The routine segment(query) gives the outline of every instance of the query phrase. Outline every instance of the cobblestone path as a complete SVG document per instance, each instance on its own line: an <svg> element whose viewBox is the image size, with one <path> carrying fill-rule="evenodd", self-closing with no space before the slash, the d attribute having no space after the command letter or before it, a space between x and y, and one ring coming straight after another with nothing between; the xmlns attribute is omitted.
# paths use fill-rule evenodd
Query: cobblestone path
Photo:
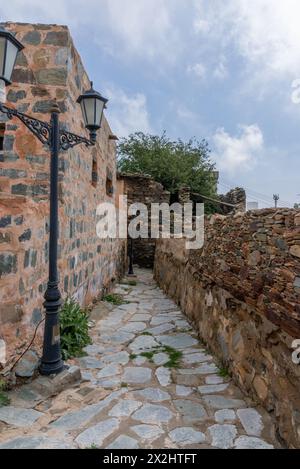
<svg viewBox="0 0 300 469"><path fill-rule="evenodd" d="M0 408L0 448L91 448L124 449L145 448L152 449L175 448L270 449L278 447L274 435L272 420L267 413L251 404L231 382L224 370L220 371L213 358L205 349L177 306L165 296L153 281L151 272L140 270L137 286L119 285L116 289L116 293L122 294L128 303L113 308L107 316L96 322L92 330L93 344L86 349L87 356L78 360L82 371L83 382L44 402L32 391L22 392L12 397L12 406Z"/></svg>

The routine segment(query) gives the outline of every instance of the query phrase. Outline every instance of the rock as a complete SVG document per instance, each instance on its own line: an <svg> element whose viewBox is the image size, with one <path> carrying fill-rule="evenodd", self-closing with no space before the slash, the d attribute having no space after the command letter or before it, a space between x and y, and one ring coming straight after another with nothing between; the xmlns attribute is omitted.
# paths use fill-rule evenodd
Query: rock
<svg viewBox="0 0 300 469"><path fill-rule="evenodd" d="M226 423L227 422L232 422L236 421L236 415L234 411L229 409L225 409L223 410L217 411L215 414L215 419L217 423L222 424Z"/></svg>
<svg viewBox="0 0 300 469"><path fill-rule="evenodd" d="M129 349L134 353L139 353L144 351L151 350L157 347L159 347L159 344L153 337L149 336L139 336L129 345Z"/></svg>
<svg viewBox="0 0 300 469"><path fill-rule="evenodd" d="M162 406L149 404L145 404L144 406L132 415L132 419L140 421L146 424L168 423L174 416L172 412L166 407Z"/></svg>
<svg viewBox="0 0 300 469"><path fill-rule="evenodd" d="M154 402L159 402L168 401L172 400L170 394L158 388L145 388L147 389L140 390L135 392L135 394L144 398L147 400Z"/></svg>
<svg viewBox="0 0 300 469"><path fill-rule="evenodd" d="M215 395L211 395L213 396L204 396L203 399L207 405L213 408L214 409L222 410L223 409L237 409L239 408L246 407L245 402L241 400L228 398L221 396Z"/></svg>
<svg viewBox="0 0 300 469"><path fill-rule="evenodd" d="M131 384L142 384L146 383L151 380L152 375L152 371L150 368L134 367L127 367L129 368L125 368L123 376L122 381Z"/></svg>
<svg viewBox="0 0 300 469"><path fill-rule="evenodd" d="M196 422L205 420L208 416L203 406L194 401L186 400L174 400L173 403L178 412L181 414L185 422L192 423L196 423Z"/></svg>
<svg viewBox="0 0 300 469"><path fill-rule="evenodd" d="M135 315L131 317L130 322L145 322L150 320L151 319L151 315L149 314L135 314Z"/></svg>
<svg viewBox="0 0 300 469"><path fill-rule="evenodd" d="M68 46L69 40L69 36L68 31L52 31L48 32L44 41L44 44L48 45L59 46Z"/></svg>
<svg viewBox="0 0 300 469"><path fill-rule="evenodd" d="M199 342L188 334L180 333L182 334L167 335L159 336L158 335L157 340L164 345L167 346L171 347L175 349L182 349L194 346L195 345Z"/></svg>
<svg viewBox="0 0 300 469"><path fill-rule="evenodd" d="M139 448L138 441L126 435L120 435L116 440L107 447L107 449L137 449Z"/></svg>
<svg viewBox="0 0 300 469"><path fill-rule="evenodd" d="M159 353L154 355L153 360L155 364L155 365L159 366L164 365L169 362L170 358L169 357L166 353Z"/></svg>
<svg viewBox="0 0 300 469"><path fill-rule="evenodd" d="M138 401L130 400L123 400L117 404L113 407L109 413L110 418L111 417L118 417L116 418L124 417L128 417L139 408L142 406L142 403Z"/></svg>
<svg viewBox="0 0 300 469"><path fill-rule="evenodd" d="M167 323L168 324L162 324L162 325L147 329L147 332L151 333L153 336L157 336L169 331L175 329L175 326L171 324Z"/></svg>
<svg viewBox="0 0 300 469"><path fill-rule="evenodd" d="M74 445L63 439L57 439L41 436L33 436L29 437L19 437L0 444L0 449L41 449L74 449Z"/></svg>
<svg viewBox="0 0 300 469"><path fill-rule="evenodd" d="M121 352L118 352L111 355L109 355L103 356L101 361L108 364L115 364L124 365L128 364L129 360L129 354L125 351Z"/></svg>
<svg viewBox="0 0 300 469"><path fill-rule="evenodd" d="M185 355L183 359L184 363L188 365L190 364L194 364L203 363L213 360L213 357L204 353L195 353L197 354L193 354Z"/></svg>
<svg viewBox="0 0 300 469"><path fill-rule="evenodd" d="M65 68L57 68L49 69L51 68L47 68L45 69L41 69L36 71L35 74L37 82L38 83L42 85L64 86L66 85L67 75L67 69Z"/></svg>
<svg viewBox="0 0 300 469"><path fill-rule="evenodd" d="M267 384L261 377L257 376L256 376L253 382L253 384L254 388L257 393L257 394L262 401L264 401L267 399L269 392L268 386Z"/></svg>
<svg viewBox="0 0 300 469"><path fill-rule="evenodd" d="M177 396L182 397L186 397L193 393L193 389L190 387L177 385L176 388L176 392Z"/></svg>
<svg viewBox="0 0 300 469"><path fill-rule="evenodd" d="M50 427L54 427L58 429L71 430L76 430L86 426L105 409L110 406L112 402L122 396L128 390L123 389L112 393L109 396L97 404L89 405L78 410L72 411L62 416L52 423Z"/></svg>
<svg viewBox="0 0 300 469"><path fill-rule="evenodd" d="M290 254L295 257L300 258L300 245L294 245L292 246L291 246L290 250Z"/></svg>
<svg viewBox="0 0 300 469"><path fill-rule="evenodd" d="M222 449L229 449L233 447L235 438L236 438L237 434L237 430L235 426L231 425L215 425L209 428L209 430L210 434L212 438L212 446Z"/></svg>
<svg viewBox="0 0 300 469"><path fill-rule="evenodd" d="M147 358L142 356L138 356L137 358L133 360L133 364L137 366L141 366L145 364L147 362Z"/></svg>
<svg viewBox="0 0 300 469"><path fill-rule="evenodd" d="M206 377L205 381L207 385L215 385L222 384L224 383L224 379L221 377L217 375L212 375L214 376L210 376Z"/></svg>
<svg viewBox="0 0 300 469"><path fill-rule="evenodd" d="M134 339L134 335L126 332L115 332L117 333L109 334L104 334L100 336L100 340L105 343L112 344L118 344L122 345L127 343Z"/></svg>
<svg viewBox="0 0 300 469"><path fill-rule="evenodd" d="M23 378L29 378L33 376L39 365L39 360L40 362L38 355L33 351L28 351L23 357L18 364L15 369L16 376Z"/></svg>
<svg viewBox="0 0 300 469"><path fill-rule="evenodd" d="M112 363L105 367L97 374L97 378L100 379L111 377L113 377L120 374L121 372L121 368L119 365Z"/></svg>
<svg viewBox="0 0 300 469"><path fill-rule="evenodd" d="M158 326L162 324L164 324L170 322L170 317L169 315L167 316L154 316L150 323L152 327L153 326Z"/></svg>
<svg viewBox="0 0 300 469"><path fill-rule="evenodd" d="M183 428L178 428L174 430L169 433L169 436L174 443L182 445L186 445L199 444L204 443L206 439L205 435L201 432L197 431L192 428L186 427L181 427Z"/></svg>
<svg viewBox="0 0 300 469"><path fill-rule="evenodd" d="M261 450L269 450L274 449L274 446L273 446L258 438L245 436L241 436L236 440L235 445L235 449L242 450L250 449Z"/></svg>
<svg viewBox="0 0 300 469"><path fill-rule="evenodd" d="M98 424L89 428L80 434L75 440L81 449L87 449L93 447L91 446L101 447L105 439L107 438L119 428L119 423L118 419L113 418L101 422Z"/></svg>
<svg viewBox="0 0 300 469"><path fill-rule="evenodd" d="M165 367L161 367L157 369L155 374L161 386L166 387L170 385L172 381L171 378L171 373L170 369L164 368Z"/></svg>
<svg viewBox="0 0 300 469"><path fill-rule="evenodd" d="M0 421L13 426L20 428L27 428L32 426L37 420L45 415L44 414L35 410L28 409L24 409L19 407L8 406L6 407L0 407Z"/></svg>
<svg viewBox="0 0 300 469"><path fill-rule="evenodd" d="M179 369L179 374L184 375L200 375L213 374L217 372L219 370L218 369L215 364L205 364L197 368L183 369Z"/></svg>
<svg viewBox="0 0 300 469"><path fill-rule="evenodd" d="M129 322L129 323L122 327L120 330L122 332L137 333L145 330L146 328L147 327L145 323L141 322Z"/></svg>
<svg viewBox="0 0 300 469"><path fill-rule="evenodd" d="M149 425L140 425L132 427L131 426L131 431L132 430L143 440L154 440L158 438L165 433L164 432L164 431L157 426Z"/></svg>
<svg viewBox="0 0 300 469"><path fill-rule="evenodd" d="M224 392L229 386L229 384L221 384L219 385L210 385L202 386L198 387L198 392L199 390L200 394L212 394Z"/></svg>
<svg viewBox="0 0 300 469"><path fill-rule="evenodd" d="M254 409L242 409L237 411L237 414L246 432L249 436L253 436L260 437L262 433L264 427L261 415Z"/></svg>

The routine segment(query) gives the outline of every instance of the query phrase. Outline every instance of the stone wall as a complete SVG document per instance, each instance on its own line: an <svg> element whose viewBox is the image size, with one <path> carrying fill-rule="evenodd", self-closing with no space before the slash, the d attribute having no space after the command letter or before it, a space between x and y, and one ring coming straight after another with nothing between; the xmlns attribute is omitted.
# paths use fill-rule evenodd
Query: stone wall
<svg viewBox="0 0 300 469"><path fill-rule="evenodd" d="M149 239L138 239L134 240L134 263L142 267L153 268L155 252L156 240L150 237L151 232L150 227L151 203L170 203L170 193L165 191L160 183L154 181L151 177L139 174L125 174L123 173L118 175L119 184L122 184L122 190L119 190L127 197L129 207L131 204L140 203L147 205L149 216Z"/></svg>
<svg viewBox="0 0 300 469"><path fill-rule="evenodd" d="M219 358L224 367L228 368L239 386L277 418L278 434L289 447L300 447L300 367L292 362L292 344L295 339L300 339L300 210L269 209L226 216L215 215L206 221L206 241L202 250L186 252L184 240L160 240L157 245L155 265L155 277L162 288L180 304L202 338Z"/></svg>
<svg viewBox="0 0 300 469"><path fill-rule="evenodd" d="M49 152L19 120L8 121L0 115L1 122L5 124L4 150L0 155L0 334L7 342L9 359L14 350L26 343L36 325L42 318L43 294L46 288L48 270L49 196ZM97 145L92 149L80 145L60 155L59 182L59 218L60 222L59 255L60 286L63 294L76 296L81 304L86 304L109 287L123 269L124 259L124 244L118 241L99 240L96 235L96 206L103 201L115 201L115 193L111 191L116 185L116 149L109 125L104 117ZM62 124L68 130L89 137L84 127L80 107L76 102L79 95L90 87L90 82L70 36L69 30L63 26L49 25L9 24L5 26L15 34L25 47L18 59L12 85L7 90L8 105L46 121L50 118L49 112L55 98L58 102ZM110 191L106 190L109 177Z"/></svg>

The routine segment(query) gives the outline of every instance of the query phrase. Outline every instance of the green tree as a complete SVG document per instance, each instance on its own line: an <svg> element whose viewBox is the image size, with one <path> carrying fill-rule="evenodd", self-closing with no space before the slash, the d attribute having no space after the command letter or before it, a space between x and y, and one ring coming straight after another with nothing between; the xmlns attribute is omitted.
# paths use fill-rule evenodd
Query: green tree
<svg viewBox="0 0 300 469"><path fill-rule="evenodd" d="M128 173L140 173L148 175L163 185L165 189L175 194L181 186L185 185L190 187L192 192L196 192L209 197L216 197L216 191L215 166L210 159L210 151L206 140L199 141L192 139L186 143L180 140L174 142L169 139L165 133L161 136L150 135L139 132L130 135L129 137L121 140L118 146L118 167L121 172Z"/></svg>

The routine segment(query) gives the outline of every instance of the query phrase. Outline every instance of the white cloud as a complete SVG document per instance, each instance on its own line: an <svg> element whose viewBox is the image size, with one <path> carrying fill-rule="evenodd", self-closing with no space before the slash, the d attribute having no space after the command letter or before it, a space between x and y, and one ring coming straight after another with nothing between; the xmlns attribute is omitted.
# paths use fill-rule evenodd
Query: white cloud
<svg viewBox="0 0 300 469"><path fill-rule="evenodd" d="M300 73L300 30L299 26L300 8L300 0L229 0L225 2L221 0L193 0L198 12L195 21L195 31L200 34L206 34L206 41L214 41L219 48L223 49L229 46L231 50L236 50L264 76L265 80L271 77L293 76L297 78ZM197 24L206 24L205 28L197 28Z"/></svg>
<svg viewBox="0 0 300 469"><path fill-rule="evenodd" d="M162 57L167 61L174 61L180 48L180 43L173 20L180 0L174 0L171 6L168 0L85 0L51 0L51 2L42 2L38 0L11 0L4 7L0 7L1 18L13 21L44 22L66 23L72 28L83 28L89 31L92 39L120 58L124 58L137 55L147 59Z"/></svg>
<svg viewBox="0 0 300 469"><path fill-rule="evenodd" d="M264 145L264 139L262 131L257 124L246 126L239 126L240 131L238 136L232 136L222 128L218 129L213 138L214 149L213 156L217 163L218 168L226 173L232 174L250 170L254 168L257 162L258 157L261 155Z"/></svg>
<svg viewBox="0 0 300 469"><path fill-rule="evenodd" d="M205 78L206 74L206 67L201 63L197 63L193 65L189 65L187 68L187 72L190 74L193 74L197 76L197 77L201 79Z"/></svg>
<svg viewBox="0 0 300 469"><path fill-rule="evenodd" d="M213 72L214 79L215 78L219 80L224 80L228 77L229 73L226 62L226 60L225 56L222 56L219 61Z"/></svg>
<svg viewBox="0 0 300 469"><path fill-rule="evenodd" d="M125 137L134 132L139 131L147 133L152 131L149 119L149 115L147 107L147 100L145 95L141 93L130 95L126 94L122 89L114 87L107 87L104 94L109 98L109 106L107 112L108 119L113 131L120 137Z"/></svg>

